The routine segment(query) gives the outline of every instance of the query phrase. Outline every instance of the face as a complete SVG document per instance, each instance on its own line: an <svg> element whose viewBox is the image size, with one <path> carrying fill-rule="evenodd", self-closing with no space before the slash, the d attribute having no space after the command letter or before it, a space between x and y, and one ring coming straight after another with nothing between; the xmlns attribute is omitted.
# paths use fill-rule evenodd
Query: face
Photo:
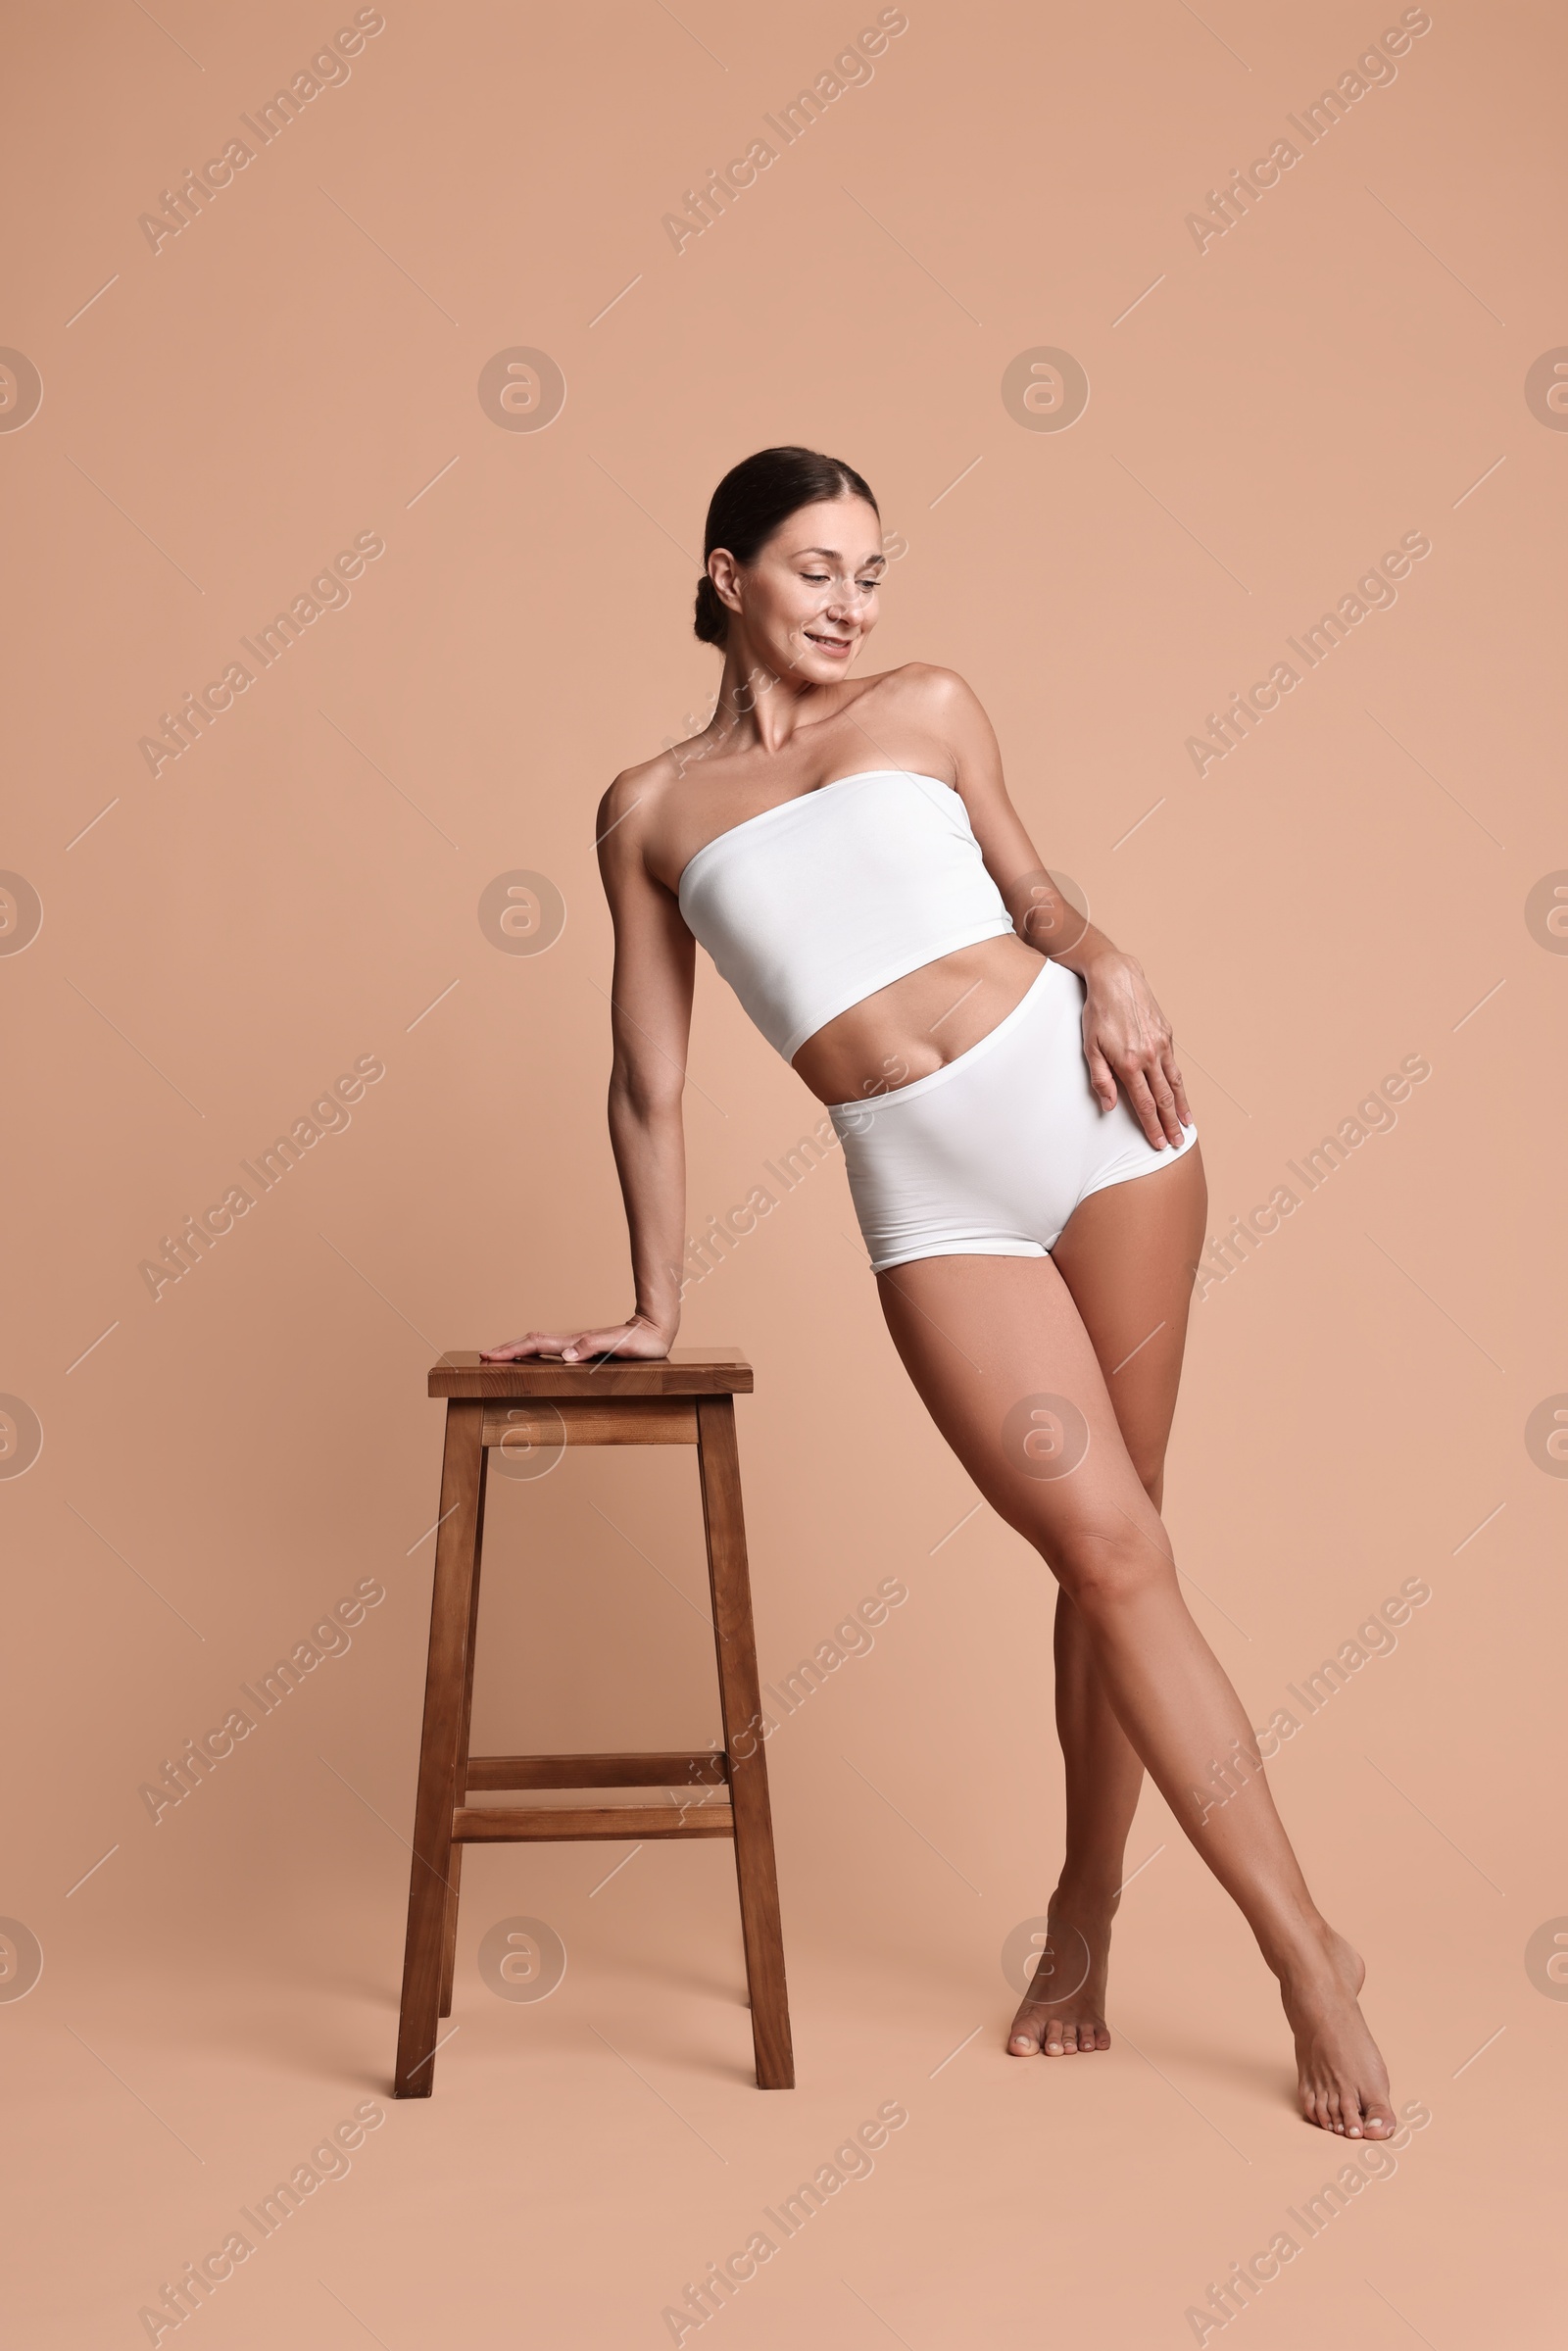
<svg viewBox="0 0 1568 2351"><path fill-rule="evenodd" d="M779 674L821 685L844 676L878 618L878 589L886 567L879 517L861 499L849 496L805 507L789 517L747 566L737 564L727 551L715 550L709 568L726 608L741 618L750 655Z"/></svg>

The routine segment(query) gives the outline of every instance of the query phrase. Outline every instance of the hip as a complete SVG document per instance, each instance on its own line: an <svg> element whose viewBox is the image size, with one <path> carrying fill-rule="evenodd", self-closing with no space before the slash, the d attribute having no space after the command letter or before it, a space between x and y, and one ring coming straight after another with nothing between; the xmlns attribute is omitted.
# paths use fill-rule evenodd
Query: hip
<svg viewBox="0 0 1568 2351"><path fill-rule="evenodd" d="M1063 966L1046 961L1019 1002L965 1053L897 1090L830 1105L857 1212L876 1271L928 1254L1049 1254L1078 1203L1095 1193L1171 1164L1197 1143L1196 1127L1184 1128L1178 1147L1152 1145L1122 1097L1106 1111L1094 1095L1082 1047L1083 983Z"/></svg>

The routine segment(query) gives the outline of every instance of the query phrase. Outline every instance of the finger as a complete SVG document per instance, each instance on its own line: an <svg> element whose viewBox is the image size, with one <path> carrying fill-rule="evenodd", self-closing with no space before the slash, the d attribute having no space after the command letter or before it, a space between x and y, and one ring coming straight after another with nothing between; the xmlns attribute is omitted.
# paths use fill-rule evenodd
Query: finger
<svg viewBox="0 0 1568 2351"><path fill-rule="evenodd" d="M1130 1106L1141 1125L1149 1142L1156 1149L1165 1149L1166 1139L1161 1121L1146 1077L1141 1069L1133 1068L1123 1073L1123 1082Z"/></svg>
<svg viewBox="0 0 1568 2351"><path fill-rule="evenodd" d="M635 1334L636 1325L619 1325L582 1333L568 1343L565 1352L566 1360L578 1361L605 1359L619 1354Z"/></svg>
<svg viewBox="0 0 1568 2351"><path fill-rule="evenodd" d="M1102 1109L1107 1111L1114 1107L1117 1093L1115 1076L1097 1043L1086 1039L1085 1050L1091 1086Z"/></svg>
<svg viewBox="0 0 1568 2351"><path fill-rule="evenodd" d="M494 1350L485 1350L484 1360L515 1361L531 1359L543 1355L556 1355L572 1343L570 1335L530 1332L523 1337Z"/></svg>
<svg viewBox="0 0 1568 2351"><path fill-rule="evenodd" d="M1184 1126L1191 1127L1195 1124L1186 1093L1183 1077L1172 1051L1167 1049L1164 1058L1165 1073L1173 1091L1178 1111Z"/></svg>
<svg viewBox="0 0 1568 2351"><path fill-rule="evenodd" d="M1157 1067L1148 1075L1150 1087L1161 1123L1162 1131L1173 1149L1179 1149L1182 1141L1181 1125L1178 1117L1175 1100L1162 1067Z"/></svg>

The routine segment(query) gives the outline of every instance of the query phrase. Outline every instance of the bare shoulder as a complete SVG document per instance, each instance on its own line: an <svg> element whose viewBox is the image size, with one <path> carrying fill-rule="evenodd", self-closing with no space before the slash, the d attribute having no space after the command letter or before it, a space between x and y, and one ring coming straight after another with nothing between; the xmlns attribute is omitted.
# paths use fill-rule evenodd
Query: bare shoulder
<svg viewBox="0 0 1568 2351"><path fill-rule="evenodd" d="M617 855L641 844L662 801L680 771L675 755L666 751L618 772L603 795L596 811L595 836L602 856L613 841Z"/></svg>
<svg viewBox="0 0 1568 2351"><path fill-rule="evenodd" d="M997 765L998 752L994 731L978 696L958 672L939 664L912 661L866 682L867 699L875 698L875 725L890 738L921 741L933 747L926 752L933 773L947 774L934 746L941 746L959 789L984 778Z"/></svg>
<svg viewBox="0 0 1568 2351"><path fill-rule="evenodd" d="M982 706L969 684L956 671L934 663L913 661L866 681L867 694L874 693L889 710L943 731L981 712Z"/></svg>

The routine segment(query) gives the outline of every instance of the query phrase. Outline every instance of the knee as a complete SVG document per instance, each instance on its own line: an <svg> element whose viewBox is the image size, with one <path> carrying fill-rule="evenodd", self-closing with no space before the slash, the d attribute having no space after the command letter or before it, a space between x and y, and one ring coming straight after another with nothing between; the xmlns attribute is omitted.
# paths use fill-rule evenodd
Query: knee
<svg viewBox="0 0 1568 2351"><path fill-rule="evenodd" d="M1122 1520L1115 1524L1075 1529L1069 1537L1043 1547L1063 1591L1089 1621L1110 1617L1168 1586L1175 1574L1161 1527L1147 1533Z"/></svg>

